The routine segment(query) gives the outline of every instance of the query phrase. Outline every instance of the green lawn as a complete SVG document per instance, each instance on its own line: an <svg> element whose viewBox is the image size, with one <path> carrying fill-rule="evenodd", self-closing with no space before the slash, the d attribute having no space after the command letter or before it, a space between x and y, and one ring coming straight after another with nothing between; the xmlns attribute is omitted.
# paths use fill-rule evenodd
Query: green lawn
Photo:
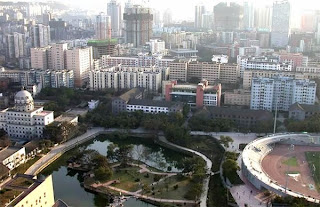
<svg viewBox="0 0 320 207"><path fill-rule="evenodd" d="M305 152L306 158L308 162L311 173L314 175L313 177L317 187L317 188L320 193L320 152Z"/></svg>
<svg viewBox="0 0 320 207"><path fill-rule="evenodd" d="M297 166L298 166L298 162L296 157L290 157L290 158L284 161L283 160L283 164L294 167Z"/></svg>
<svg viewBox="0 0 320 207"><path fill-rule="evenodd" d="M152 185L150 184L154 182L154 179L155 175L146 173L139 173L140 168L136 167L130 167L126 168L116 168L111 179L109 180L120 180L120 184L115 184L112 186L119 188L133 192L138 190L142 188L143 185ZM164 176L160 176L160 178L162 177Z"/></svg>
<svg viewBox="0 0 320 207"><path fill-rule="evenodd" d="M17 173L20 174L24 174L28 169L30 167L37 161L41 158L40 156L36 156L36 157L30 160L29 160L25 163L12 170L11 174L13 174L13 175Z"/></svg>
<svg viewBox="0 0 320 207"><path fill-rule="evenodd" d="M190 183L190 179L180 176L176 175L169 178L168 178L157 185L153 186L153 190L151 187L151 191L154 193L150 192L146 194L157 198L176 199L185 199L184 197L188 191Z"/></svg>

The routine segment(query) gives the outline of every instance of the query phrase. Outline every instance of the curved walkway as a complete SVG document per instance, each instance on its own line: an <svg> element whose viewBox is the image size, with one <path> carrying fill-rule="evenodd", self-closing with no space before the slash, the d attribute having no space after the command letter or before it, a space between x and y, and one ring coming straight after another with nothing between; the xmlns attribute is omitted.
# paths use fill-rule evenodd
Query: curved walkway
<svg viewBox="0 0 320 207"><path fill-rule="evenodd" d="M196 201L188 200L182 200L164 199L151 197L134 192L132 192L120 189L112 186L108 186L109 189L120 192L124 194L134 196L138 198L154 201L162 203L162 202L175 204L185 204L183 203L190 204L194 204L198 203Z"/></svg>
<svg viewBox="0 0 320 207"><path fill-rule="evenodd" d="M206 174L208 175L212 174L211 170L212 166L212 163L210 159L209 159L204 155L194 150L177 145L170 142L163 136L159 136L159 140L165 143L182 150L190 152L199 156L206 162ZM201 204L200 202L200 207L206 207L207 205L207 201L209 185L210 177L211 176L207 176L204 180L203 186L203 190L202 194L200 198Z"/></svg>

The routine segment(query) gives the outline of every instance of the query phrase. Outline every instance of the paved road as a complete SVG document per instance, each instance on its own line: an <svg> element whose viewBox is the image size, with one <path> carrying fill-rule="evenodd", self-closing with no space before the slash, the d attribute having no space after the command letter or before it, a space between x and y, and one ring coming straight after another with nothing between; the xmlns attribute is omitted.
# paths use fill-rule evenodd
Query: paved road
<svg viewBox="0 0 320 207"><path fill-rule="evenodd" d="M35 163L27 170L25 174L35 175L39 169L43 168L43 166L47 165L50 161L52 159L56 156L60 154L60 153L64 153L65 150L71 147L81 143L89 137L99 134L100 132L104 130L104 128L93 128L89 130L86 133L67 142L57 146L53 148L52 149L49 153L44 156Z"/></svg>
<svg viewBox="0 0 320 207"><path fill-rule="evenodd" d="M240 144L245 143L245 144L249 143L257 138L257 135L254 133L249 133L245 134L243 133L225 132L218 132L220 133L212 132L193 131L191 131L191 134L194 135L205 135L215 137L215 138L220 139L220 136L229 136L235 141L231 144L230 144L229 148L227 148L225 149L229 151L240 152L238 149Z"/></svg>

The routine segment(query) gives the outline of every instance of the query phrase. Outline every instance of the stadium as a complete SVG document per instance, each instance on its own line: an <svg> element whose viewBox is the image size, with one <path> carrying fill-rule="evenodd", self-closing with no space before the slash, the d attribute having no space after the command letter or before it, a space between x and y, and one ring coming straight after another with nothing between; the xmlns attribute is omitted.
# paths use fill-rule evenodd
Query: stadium
<svg viewBox="0 0 320 207"><path fill-rule="evenodd" d="M278 134L266 137L255 140L247 145L243 151L242 156L242 173L248 180L252 184L258 189L262 191L267 190L271 191L279 195L284 196L302 197L311 202L319 203L320 199L319 189L320 185L320 136L314 136L307 134Z"/></svg>

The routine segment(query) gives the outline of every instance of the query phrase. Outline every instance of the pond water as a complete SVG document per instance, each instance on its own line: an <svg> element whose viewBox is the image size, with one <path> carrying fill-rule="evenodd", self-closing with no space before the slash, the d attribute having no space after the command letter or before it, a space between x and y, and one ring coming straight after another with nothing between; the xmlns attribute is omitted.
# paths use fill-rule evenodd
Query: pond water
<svg viewBox="0 0 320 207"><path fill-rule="evenodd" d="M73 149L63 155L63 156L53 163L42 172L43 175L47 175L52 174L54 187L55 199L61 199L71 206L78 207L104 207L108 206L107 198L103 195L96 194L86 191L81 185L82 180L83 182L82 174L67 169L66 164L67 160L76 153L77 149ZM113 140L111 141L105 136L88 142L82 145L81 148L88 149L92 149L96 150L103 155L107 155L107 147L112 143L119 145L126 144L133 144L133 150L132 154L135 158L139 157L140 160L153 167L158 169L167 170L168 166L172 167L172 171L180 172L182 170L175 166L185 156L180 153L170 150L164 148L154 144L152 140L143 139L143 141L139 138L131 138L124 140ZM130 199L124 203L124 206L137 207L152 207L153 205L134 199Z"/></svg>

